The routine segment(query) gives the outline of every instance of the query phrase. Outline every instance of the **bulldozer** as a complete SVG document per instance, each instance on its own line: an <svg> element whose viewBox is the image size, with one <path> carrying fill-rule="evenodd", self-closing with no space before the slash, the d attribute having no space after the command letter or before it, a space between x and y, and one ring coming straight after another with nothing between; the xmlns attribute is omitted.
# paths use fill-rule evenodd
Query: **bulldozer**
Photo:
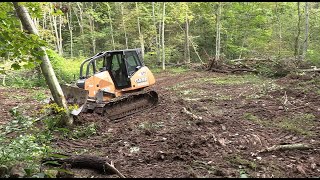
<svg viewBox="0 0 320 180"><path fill-rule="evenodd" d="M60 84L68 104L76 104L79 109L72 110L71 114L77 116L81 113L96 113L106 117L111 120L118 120L130 115L155 107L158 102L158 93L150 87L155 84L155 78L150 70L144 63L140 48L136 49L133 49L106 51L101 52L83 61L80 66L79 79L73 84Z"/></svg>

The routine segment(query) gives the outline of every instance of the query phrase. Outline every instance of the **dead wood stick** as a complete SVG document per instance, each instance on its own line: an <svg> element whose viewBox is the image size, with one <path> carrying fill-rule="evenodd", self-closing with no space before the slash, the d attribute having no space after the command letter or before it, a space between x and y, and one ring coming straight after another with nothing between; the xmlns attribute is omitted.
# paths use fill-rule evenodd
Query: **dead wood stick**
<svg viewBox="0 0 320 180"><path fill-rule="evenodd" d="M318 68L313 68L315 69L301 69L302 72L320 72L320 68L316 69Z"/></svg>
<svg viewBox="0 0 320 180"><path fill-rule="evenodd" d="M228 60L232 62L243 61L273 61L270 59L259 59L255 58L253 59L238 59Z"/></svg>
<svg viewBox="0 0 320 180"><path fill-rule="evenodd" d="M202 117L196 115L187 110L185 107L183 107L182 112L190 116L191 118L195 119L202 120Z"/></svg>
<svg viewBox="0 0 320 180"><path fill-rule="evenodd" d="M265 149L261 151L260 152L260 153L267 152L275 151L288 150L292 150L296 149L301 150L306 150L312 148L308 145L304 144L287 144L285 145L274 145L271 147Z"/></svg>
<svg viewBox="0 0 320 180"><path fill-rule="evenodd" d="M107 158L103 158L95 156L89 155L80 155L78 156L72 156L65 158L55 158L53 157L44 159L43 162L50 161L56 161L60 164L66 163L71 165L71 168L79 168L92 169L97 171L101 173L112 174L116 174L123 178L125 178L125 176L118 171L112 163L112 165L106 162L113 162Z"/></svg>
<svg viewBox="0 0 320 180"><path fill-rule="evenodd" d="M3 86L7 86L6 85L5 81L6 75L3 75L3 83L2 81Z"/></svg>
<svg viewBox="0 0 320 180"><path fill-rule="evenodd" d="M118 176L122 178L126 178L123 174L119 172L119 170L115 168L111 160L111 164L109 164L106 160L105 165L105 166L115 172Z"/></svg>
<svg viewBox="0 0 320 180"><path fill-rule="evenodd" d="M239 71L243 71L252 72L256 72L256 70L252 69L244 69L238 68L240 69L234 69L230 71L233 73Z"/></svg>
<svg viewBox="0 0 320 180"><path fill-rule="evenodd" d="M214 72L225 73L230 73L230 71L223 70L214 68L210 68L210 70Z"/></svg>
<svg viewBox="0 0 320 180"><path fill-rule="evenodd" d="M52 113L50 110L50 112L39 117L34 120L34 122L40 121L41 120L53 114Z"/></svg>
<svg viewBox="0 0 320 180"><path fill-rule="evenodd" d="M208 58L209 60L210 58L210 57L205 49L203 48L204 51Z"/></svg>

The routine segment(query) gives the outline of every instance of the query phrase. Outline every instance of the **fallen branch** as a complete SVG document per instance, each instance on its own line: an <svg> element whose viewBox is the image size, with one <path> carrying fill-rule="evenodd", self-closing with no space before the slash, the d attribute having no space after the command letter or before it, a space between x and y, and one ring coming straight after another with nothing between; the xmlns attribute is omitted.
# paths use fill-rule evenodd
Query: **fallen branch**
<svg viewBox="0 0 320 180"><path fill-rule="evenodd" d="M230 71L219 69L215 68L211 68L210 71L214 72L225 73L230 73Z"/></svg>
<svg viewBox="0 0 320 180"><path fill-rule="evenodd" d="M209 63L207 69L209 71L223 73L227 73L244 72L256 72L258 71L254 69L245 64L241 63L241 64L230 65L223 62L225 61L221 60L216 60L214 57L212 58L209 57Z"/></svg>
<svg viewBox="0 0 320 180"><path fill-rule="evenodd" d="M229 61L233 62L244 61L272 61L272 60L268 58L269 59L260 59L256 58L252 58L250 59L234 59Z"/></svg>
<svg viewBox="0 0 320 180"><path fill-rule="evenodd" d="M119 171L108 158L103 158L95 156L87 155L80 155L78 156L73 156L65 158L55 158L53 157L44 159L43 162L52 161L56 161L60 164L66 163L71 165L71 168L82 168L95 170L99 172L100 173L113 174L117 174L119 177L124 178L125 178L125 176L119 172ZM111 164L107 163L110 162L111 162Z"/></svg>
<svg viewBox="0 0 320 180"><path fill-rule="evenodd" d="M184 106L181 112L186 114L190 116L191 118L199 120L202 120L202 117L196 115L187 110Z"/></svg>
<svg viewBox="0 0 320 180"><path fill-rule="evenodd" d="M105 165L106 167L114 171L119 177L124 178L126 177L121 173L120 173L118 169L115 168L113 163L112 160L110 165L106 160Z"/></svg>
<svg viewBox="0 0 320 180"><path fill-rule="evenodd" d="M260 153L267 152L276 151L291 150L306 150L312 148L308 145L304 144L288 144L284 145L275 145L271 147L265 149L261 151L260 152Z"/></svg>
<svg viewBox="0 0 320 180"><path fill-rule="evenodd" d="M51 111L50 112L39 117L34 120L34 122L40 121L41 120L53 114Z"/></svg>
<svg viewBox="0 0 320 180"><path fill-rule="evenodd" d="M320 72L320 68L314 68L312 69L301 69L302 72Z"/></svg>
<svg viewBox="0 0 320 180"><path fill-rule="evenodd" d="M239 68L240 69L235 69L231 70L232 73L237 72L241 71L240 72L242 71L243 72L257 72L257 71L253 69Z"/></svg>

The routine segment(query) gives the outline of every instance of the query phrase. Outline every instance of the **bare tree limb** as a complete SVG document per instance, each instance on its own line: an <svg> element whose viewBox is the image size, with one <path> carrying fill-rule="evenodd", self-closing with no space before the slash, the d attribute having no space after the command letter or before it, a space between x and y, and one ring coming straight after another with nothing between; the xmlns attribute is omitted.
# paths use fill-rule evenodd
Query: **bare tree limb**
<svg viewBox="0 0 320 180"><path fill-rule="evenodd" d="M290 150L298 149L299 150L306 150L312 148L308 145L304 144L288 144L284 145L275 145L271 147L269 147L259 152L261 153L275 151Z"/></svg>
<svg viewBox="0 0 320 180"><path fill-rule="evenodd" d="M119 170L115 168L112 161L111 160L111 164L109 164L106 160L105 165L106 167L114 171L118 176L122 178L126 178L123 174L119 172Z"/></svg>

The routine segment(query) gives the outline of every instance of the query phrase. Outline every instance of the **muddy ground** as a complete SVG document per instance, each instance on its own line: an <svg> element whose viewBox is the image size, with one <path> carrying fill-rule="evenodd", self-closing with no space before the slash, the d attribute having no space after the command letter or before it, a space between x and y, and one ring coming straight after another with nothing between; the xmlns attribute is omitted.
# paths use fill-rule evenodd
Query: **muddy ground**
<svg viewBox="0 0 320 180"><path fill-rule="evenodd" d="M159 103L154 109L130 116L118 122L111 122L106 118L91 114L84 114L78 124L86 125L94 122L97 127L97 134L89 137L76 139L67 139L59 138L52 142L53 147L63 152L75 154L95 155L101 157L107 157L115 162L119 170L127 177L270 177L320 177L320 133L320 89L319 78L310 78L306 76L293 76L277 79L271 79L263 78L252 75L230 75L202 72L189 71L181 73L171 73L167 72L156 74L156 84L153 88L159 93ZM10 119L7 111L20 101L12 99L8 102L4 94L9 90L1 88L0 93L0 110L1 116ZM275 145L284 145L287 144L306 144L310 149L302 149L278 150L267 152L260 152ZM76 177L118 177L115 175L103 175L87 169L73 169ZM27 94L31 92L15 88L14 92L20 94ZM26 100L20 103L34 103L34 101Z"/></svg>

